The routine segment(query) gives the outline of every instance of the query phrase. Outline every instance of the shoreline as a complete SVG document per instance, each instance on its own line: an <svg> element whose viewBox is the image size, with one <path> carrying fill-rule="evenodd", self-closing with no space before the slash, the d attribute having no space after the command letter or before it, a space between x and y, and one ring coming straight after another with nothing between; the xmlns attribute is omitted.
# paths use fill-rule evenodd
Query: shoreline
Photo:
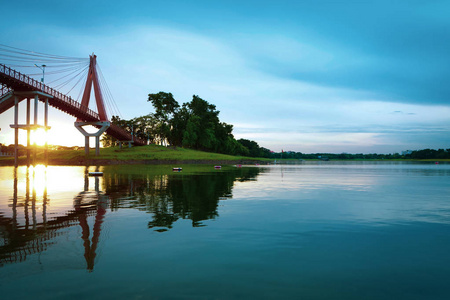
<svg viewBox="0 0 450 300"><path fill-rule="evenodd" d="M86 159L80 160L50 159L46 163L41 160L37 160L35 164L43 164L53 166L94 166L117 165L174 165L191 164L232 165L242 164L243 165L250 165L254 164L267 163L267 161L255 160L122 160L100 159ZM14 166L14 159L5 159L0 161L0 166ZM27 166L26 158L24 159L19 159L19 166ZM30 165L34 165L31 162Z"/></svg>
<svg viewBox="0 0 450 300"><path fill-rule="evenodd" d="M27 164L26 158L20 156L18 166L35 165L39 165L41 164L53 166L95 166L118 165L184 165L188 164L219 165L239 165L270 164L274 160L264 159L238 159L234 160L208 159L188 159L184 160L170 159L130 159L126 160L114 159L88 159L90 158L63 159L51 158L46 162L41 159L39 159L34 163ZM321 162L325 163L330 162L386 162L390 161L393 162L434 162L439 163L444 162L450 162L450 159L427 159L419 160L405 159L383 160L376 159L372 160L332 160L328 161L314 160L302 160L300 161L287 159L281 161L281 164L291 164L294 162ZM0 160L0 166L14 166L14 158L4 158ZM280 164L280 159L276 161Z"/></svg>

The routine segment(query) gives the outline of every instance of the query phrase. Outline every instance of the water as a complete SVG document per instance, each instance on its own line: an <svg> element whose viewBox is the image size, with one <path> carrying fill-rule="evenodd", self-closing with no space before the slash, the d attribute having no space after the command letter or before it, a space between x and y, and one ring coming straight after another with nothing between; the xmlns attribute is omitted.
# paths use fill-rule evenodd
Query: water
<svg viewBox="0 0 450 300"><path fill-rule="evenodd" d="M101 167L104 177L89 177L84 174L96 168L72 167L0 167L0 294L2 299L291 299L450 299L450 164L391 163L348 163L324 162L293 165L250 166L240 168L229 166L217 170L210 166L185 165L182 172L172 172L172 166L117 166Z"/></svg>

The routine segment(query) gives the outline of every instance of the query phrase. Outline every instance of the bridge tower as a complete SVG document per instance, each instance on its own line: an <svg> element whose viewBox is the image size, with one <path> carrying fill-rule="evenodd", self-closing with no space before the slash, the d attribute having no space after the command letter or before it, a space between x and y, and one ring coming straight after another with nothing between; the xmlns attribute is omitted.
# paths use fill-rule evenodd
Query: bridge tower
<svg viewBox="0 0 450 300"><path fill-rule="evenodd" d="M103 97L100 87L96 66L96 55L92 54L90 57L90 64L85 87L81 104L81 109L86 111L88 110L92 86L94 86L94 92L96 100L96 104L100 120L93 122L88 122L79 118L77 120L74 124L77 129L85 136L85 154L89 155L89 137L95 137L96 145L96 155L98 156L100 153L100 136L109 128L111 124L108 120L104 104ZM98 131L94 133L88 133L82 126L90 125L98 128Z"/></svg>

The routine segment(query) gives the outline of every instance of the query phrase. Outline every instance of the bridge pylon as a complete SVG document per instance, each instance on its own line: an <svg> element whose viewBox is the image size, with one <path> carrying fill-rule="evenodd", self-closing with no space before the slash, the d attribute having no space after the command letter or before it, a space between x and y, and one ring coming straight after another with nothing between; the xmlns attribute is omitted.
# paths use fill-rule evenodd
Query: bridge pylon
<svg viewBox="0 0 450 300"><path fill-rule="evenodd" d="M46 102L53 107L76 118L76 120L79 126L90 125L101 129L102 127L107 125L109 121L107 116L96 69L96 57L92 54L90 61L89 75L86 81L86 85L83 97L83 102L81 103L73 99L69 96L46 85L42 82L34 79L29 76L0 63L0 114L17 105L23 100L28 99L31 101L38 95L38 101ZM110 126L106 129L106 133L118 140L124 142L132 143L138 146L147 144L146 141L134 136L116 124L110 122ZM94 91L97 102L98 113L88 108L92 86L94 86ZM13 127L18 136L19 129L33 130L37 124L29 124L21 125L18 120L13 123ZM19 93L29 93L27 98ZM49 129L46 123L43 128ZM101 126L96 122L104 122ZM16 147L16 153L18 153L18 147ZM101 133L99 132L98 138Z"/></svg>
<svg viewBox="0 0 450 300"><path fill-rule="evenodd" d="M96 104L100 120L96 122L87 122L78 118L74 124L77 129L85 136L85 154L89 156L89 137L95 137L96 141L96 156L100 155L100 136L110 127L111 123L109 122L104 104L103 97L100 87L96 66L96 55L92 54L90 57L90 63L81 105L82 110L88 110L92 86L94 87L94 92L96 100ZM100 129L96 133L88 133L83 127L84 126L91 125Z"/></svg>

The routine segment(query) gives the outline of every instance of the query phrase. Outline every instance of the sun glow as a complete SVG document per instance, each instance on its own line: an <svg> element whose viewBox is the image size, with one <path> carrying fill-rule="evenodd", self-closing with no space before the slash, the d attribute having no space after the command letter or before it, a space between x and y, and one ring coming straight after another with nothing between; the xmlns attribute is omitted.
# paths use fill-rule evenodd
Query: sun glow
<svg viewBox="0 0 450 300"><path fill-rule="evenodd" d="M37 165L35 166L30 168L29 176L28 180L29 180L31 184L31 188L34 194L39 195L43 195L47 193L47 170L46 166L42 165Z"/></svg>
<svg viewBox="0 0 450 300"><path fill-rule="evenodd" d="M30 139L31 144L35 144L39 146L41 146L45 145L48 140L47 136L48 134L44 129L40 128L38 130L32 131Z"/></svg>
<svg viewBox="0 0 450 300"><path fill-rule="evenodd" d="M3 167L0 173L0 192L9 193L17 203L17 208L18 220L24 221L28 216L23 212L27 210L31 213L32 208L36 210L36 218L37 223L43 222L43 211L45 211L48 220L60 215L65 215L68 211L73 210L73 200L78 194L83 192L87 186L90 191L94 191L96 186L95 179L86 176L87 169L84 167L66 167L37 165L28 167L24 166L19 166L16 170L12 167ZM2 202L8 198L0 199L0 210L5 211L12 216L13 211L10 206L11 202ZM98 185L100 188L104 183L100 177Z"/></svg>

